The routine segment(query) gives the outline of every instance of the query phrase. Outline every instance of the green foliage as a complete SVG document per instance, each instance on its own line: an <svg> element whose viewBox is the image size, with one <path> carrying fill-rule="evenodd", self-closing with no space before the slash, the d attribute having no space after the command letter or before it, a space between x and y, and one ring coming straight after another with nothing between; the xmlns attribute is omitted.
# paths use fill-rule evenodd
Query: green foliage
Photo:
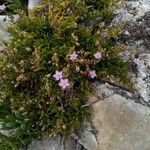
<svg viewBox="0 0 150 150"><path fill-rule="evenodd" d="M10 141L5 139L6 140L3 139L1 140L0 141L0 150L17 150L19 149L15 146L17 145L15 145L11 142Z"/></svg>
<svg viewBox="0 0 150 150"><path fill-rule="evenodd" d="M111 80L115 78L120 79L124 84L127 80L127 63L122 61L118 54L122 50L122 46L117 45L117 36L119 32L117 27L109 28L107 27L104 21L108 21L110 14L106 13L105 10L110 7L110 0L104 1L105 0L94 1L60 0L54 1L51 0L50 3L44 3L44 5L38 7L28 16L20 13L20 18L9 30L9 32L12 37L11 41L6 44L6 49L0 56L0 121L2 125L2 129L7 131L9 134L1 139L6 139L17 147L28 144L30 143L32 139L44 136L50 137L56 134L61 134L67 137L82 125L82 123L90 118L90 109L82 106L86 105L88 95L92 94L93 89L91 82L104 79ZM59 81L56 80L56 71L62 72L63 78ZM61 82L67 81L67 84L64 88ZM100 54L99 58L95 58L95 54ZM96 19L98 15L101 19Z"/></svg>
<svg viewBox="0 0 150 150"><path fill-rule="evenodd" d="M7 7L12 10L14 11L21 8L21 4L20 0L11 0L9 1L10 3Z"/></svg>

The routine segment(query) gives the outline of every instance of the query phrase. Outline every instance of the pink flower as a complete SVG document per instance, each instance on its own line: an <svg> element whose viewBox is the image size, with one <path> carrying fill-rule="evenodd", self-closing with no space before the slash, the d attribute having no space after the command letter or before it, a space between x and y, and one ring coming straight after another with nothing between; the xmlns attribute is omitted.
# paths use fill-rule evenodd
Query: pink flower
<svg viewBox="0 0 150 150"><path fill-rule="evenodd" d="M97 59L101 59L102 57L102 53L100 52L98 52L94 54L94 57Z"/></svg>
<svg viewBox="0 0 150 150"><path fill-rule="evenodd" d="M77 59L78 55L79 54L76 54L75 50L73 53L68 56L70 56L70 60L74 60L73 61Z"/></svg>
<svg viewBox="0 0 150 150"><path fill-rule="evenodd" d="M140 63L140 59L138 58L134 58L133 61L136 65L139 65Z"/></svg>
<svg viewBox="0 0 150 150"><path fill-rule="evenodd" d="M4 4L2 5L0 5L0 10L3 11L6 7Z"/></svg>
<svg viewBox="0 0 150 150"><path fill-rule="evenodd" d="M68 79L60 79L59 85L64 91L69 85L70 87L69 81L68 83Z"/></svg>
<svg viewBox="0 0 150 150"><path fill-rule="evenodd" d="M97 75L95 70L91 70L89 73L89 75L91 78L95 78Z"/></svg>
<svg viewBox="0 0 150 150"><path fill-rule="evenodd" d="M58 81L63 78L63 74L62 71L58 71L56 70L54 75L52 76Z"/></svg>

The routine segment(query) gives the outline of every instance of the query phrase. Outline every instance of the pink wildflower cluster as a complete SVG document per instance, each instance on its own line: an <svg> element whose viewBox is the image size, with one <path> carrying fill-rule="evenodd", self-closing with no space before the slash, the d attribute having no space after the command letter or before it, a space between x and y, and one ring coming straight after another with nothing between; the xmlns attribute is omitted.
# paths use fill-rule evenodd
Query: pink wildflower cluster
<svg viewBox="0 0 150 150"><path fill-rule="evenodd" d="M75 61L77 59L78 55L75 51L69 55L70 58L69 59L73 61ZM99 60L102 58L102 53L100 52L96 52L94 55L95 58Z"/></svg>
<svg viewBox="0 0 150 150"><path fill-rule="evenodd" d="M62 71L60 71L56 70L54 75L53 76L57 82L58 81L59 81L58 85L64 90L68 89L70 85L69 80L65 78ZM94 70L87 70L88 74L88 78L89 77L93 79L96 77L97 77L96 71ZM78 56L78 54L74 51L70 54L69 55L69 59L73 61L77 60ZM102 57L102 53L100 52L96 52L94 55L94 57L98 60L100 60ZM79 67L78 70L79 72Z"/></svg>
<svg viewBox="0 0 150 150"><path fill-rule="evenodd" d="M66 90L70 85L68 79L64 79L63 72L61 71L56 70L54 75L52 76L57 80L55 81L59 81L59 86L64 90Z"/></svg>
<svg viewBox="0 0 150 150"><path fill-rule="evenodd" d="M90 70L89 72L89 76L90 78L94 78L97 77L96 71L94 70ZM102 53L97 51L94 55L94 57L98 60L102 59Z"/></svg>

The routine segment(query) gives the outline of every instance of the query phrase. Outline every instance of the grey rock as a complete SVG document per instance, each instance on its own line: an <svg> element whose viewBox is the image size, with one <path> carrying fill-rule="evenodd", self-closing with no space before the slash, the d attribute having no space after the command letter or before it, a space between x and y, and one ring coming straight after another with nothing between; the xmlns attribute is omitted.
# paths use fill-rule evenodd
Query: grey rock
<svg viewBox="0 0 150 150"><path fill-rule="evenodd" d="M10 25L12 24L12 22L17 20L18 16L19 15L15 15L13 16L14 18L12 21L8 16L2 15L0 15L0 50L1 52L4 48L3 41L7 41L11 38L10 37L7 31L7 28L11 26Z"/></svg>
<svg viewBox="0 0 150 150"><path fill-rule="evenodd" d="M85 150L83 146L78 143L74 138L71 138L66 141L62 143L62 138L60 136L56 136L50 139L46 138L44 138L40 140L36 140L29 146L28 150Z"/></svg>
<svg viewBox="0 0 150 150"><path fill-rule="evenodd" d="M38 140L34 141L30 147L27 149L32 150L57 150L60 146L61 142L61 138L58 136L51 139L51 140L44 138L42 140Z"/></svg>
<svg viewBox="0 0 150 150"><path fill-rule="evenodd" d="M98 150L98 146L96 134L97 134L97 130L93 127L91 123L86 123L85 125L84 123L83 130L79 130L73 137L75 140L76 138L77 143L78 143L86 150ZM65 149L68 150L70 149Z"/></svg>
<svg viewBox="0 0 150 150"><path fill-rule="evenodd" d="M10 24L10 19L9 21L8 17L4 16L0 16L0 51L2 51L4 47L4 46L2 42L3 41L5 41L9 39L9 35L6 31L6 29ZM7 18L7 21L4 22L4 19Z"/></svg>
<svg viewBox="0 0 150 150"><path fill-rule="evenodd" d="M124 56L127 60L131 55L134 60L134 55L137 54L139 55L139 63L136 67L135 69L137 70L136 75L134 78L135 81L134 86L136 90L136 91L140 96L143 102L145 101L145 102L149 103L150 101L150 51L150 0L135 0L137 1L132 0L130 1L122 1L119 3L119 7L116 11L116 16L115 16L113 21L112 22L113 25L116 24L121 21L125 21L127 24L125 27L125 31L129 31L130 34L125 34L126 37L122 36L122 41L126 43L127 47L127 49L123 54L123 58ZM135 14L130 12L135 11ZM128 17L131 15L133 17Z"/></svg>
<svg viewBox="0 0 150 150"><path fill-rule="evenodd" d="M114 95L109 97L104 100L94 104L93 107L93 117L92 121L93 125L97 130L97 138L99 146L98 145L98 150L149 150L150 148L150 137L149 133L150 129L150 109L147 107L140 105L142 104L137 104L133 101L128 100L118 94L114 94Z"/></svg>
<svg viewBox="0 0 150 150"><path fill-rule="evenodd" d="M148 54L141 54L140 57L140 62L138 66L137 65L138 71L138 75L136 79L135 87L139 92L141 96L146 102L150 103L150 53L146 53Z"/></svg>
<svg viewBox="0 0 150 150"><path fill-rule="evenodd" d="M48 138L44 138L39 140L34 140L32 144L28 147L28 150L98 150L98 145L97 141L96 136L95 137L96 132L93 127L92 127L90 123L86 123L82 129L76 132L76 134L74 134L67 140L63 142L63 138L59 136L56 136L49 139Z"/></svg>
<svg viewBox="0 0 150 150"><path fill-rule="evenodd" d="M28 9L32 9L41 1L39 0L29 0L28 5Z"/></svg>
<svg viewBox="0 0 150 150"><path fill-rule="evenodd" d="M118 4L118 9L116 9L115 13L116 17L115 15L113 22L112 20L112 24L119 23L125 21L135 21L143 16L149 11L150 5L150 1L148 0L131 0L129 1L120 1Z"/></svg>

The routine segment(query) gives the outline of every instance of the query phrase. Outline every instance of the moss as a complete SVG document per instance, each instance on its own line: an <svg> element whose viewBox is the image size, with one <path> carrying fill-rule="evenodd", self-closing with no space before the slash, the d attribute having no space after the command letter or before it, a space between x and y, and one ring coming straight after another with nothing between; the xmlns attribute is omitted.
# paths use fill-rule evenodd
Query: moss
<svg viewBox="0 0 150 150"><path fill-rule="evenodd" d="M28 16L22 13L20 14L20 18L8 31L12 37L11 41L6 44L6 50L1 54L0 69L0 105L1 109L0 112L4 114L0 117L3 124L3 128L10 131L9 140L19 146L28 144L35 138L46 136L49 137L56 134L61 134L66 137L68 137L77 129L81 127L83 122L90 119L90 108L83 107L87 101L87 97L92 94L93 88L91 82L108 78L108 80L113 76L125 83L127 81L127 63L122 61L118 54L121 50L121 46L117 45L117 36L119 32L118 28L108 28L105 23L111 18L107 10L111 5L111 1L94 1L60 0L55 1L50 1L47 3L43 1L43 5L38 7ZM62 71L63 75L63 80L68 79L68 85L64 88L60 85L61 81L57 81L54 75L56 71ZM99 58L96 58L95 54L99 53ZM96 19L99 15L100 19Z"/></svg>

